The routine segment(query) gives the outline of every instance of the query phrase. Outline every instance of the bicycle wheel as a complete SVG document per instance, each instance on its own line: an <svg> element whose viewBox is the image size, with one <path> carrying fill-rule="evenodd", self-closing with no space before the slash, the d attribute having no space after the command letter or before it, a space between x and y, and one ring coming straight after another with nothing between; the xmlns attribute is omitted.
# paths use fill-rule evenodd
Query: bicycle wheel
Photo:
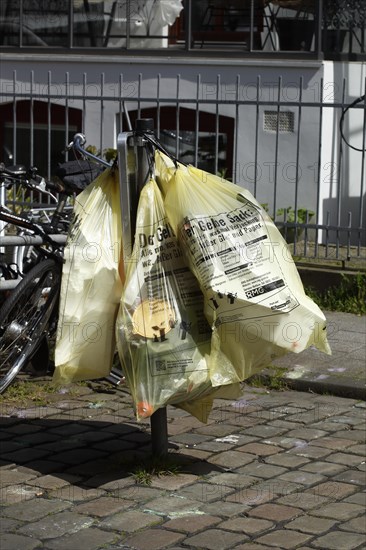
<svg viewBox="0 0 366 550"><path fill-rule="evenodd" d="M45 260L34 267L15 288L0 310L0 393L4 391L17 375L27 364L38 349L47 333L48 326L50 322L58 300L60 288L62 265L52 260Z"/></svg>

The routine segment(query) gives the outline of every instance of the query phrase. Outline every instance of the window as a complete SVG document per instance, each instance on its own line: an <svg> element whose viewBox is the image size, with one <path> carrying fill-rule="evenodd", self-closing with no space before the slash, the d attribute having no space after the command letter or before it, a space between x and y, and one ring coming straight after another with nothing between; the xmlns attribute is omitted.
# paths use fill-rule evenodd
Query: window
<svg viewBox="0 0 366 550"><path fill-rule="evenodd" d="M0 105L0 149L3 157L10 164L14 163L23 164L28 167L32 164L37 167L42 175L47 176L49 165L52 174L58 163L65 160L64 152L66 143L70 141L75 133L81 130L82 112L78 109L68 107L68 136L66 132L66 109L62 106L53 104L49 106L47 102L22 100L15 104L11 103ZM13 109L16 109L16 125L13 124Z"/></svg>

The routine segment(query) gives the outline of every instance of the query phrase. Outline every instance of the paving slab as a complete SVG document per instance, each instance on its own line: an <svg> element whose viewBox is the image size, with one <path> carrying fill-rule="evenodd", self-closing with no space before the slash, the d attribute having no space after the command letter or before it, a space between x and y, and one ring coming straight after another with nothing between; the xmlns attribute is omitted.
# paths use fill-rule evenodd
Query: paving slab
<svg viewBox="0 0 366 550"><path fill-rule="evenodd" d="M254 550L285 549L308 550L337 548L359 550L365 547L364 506L365 403L355 394L351 397L316 393L285 388L280 391L243 384L243 395L237 400L217 400L206 426L183 411L168 407L169 460L162 470L148 471L153 466L149 420L138 424L134 416L127 389L100 382L72 387L67 394L53 395L51 404L40 407L13 402L6 404L5 393L0 403L0 431L8 448L0 463L0 493L2 500L0 538L0 550L58 550L84 548L95 550L124 548L147 549ZM357 334L358 320L351 318L351 329ZM100 402L109 406L95 407ZM73 418L72 411L81 413Z"/></svg>
<svg viewBox="0 0 366 550"><path fill-rule="evenodd" d="M340 548L343 550L353 550L357 548L361 549L365 547L365 536L360 534L356 534L340 531L334 531L312 541L313 546L322 550L326 549L329 550L339 550Z"/></svg>

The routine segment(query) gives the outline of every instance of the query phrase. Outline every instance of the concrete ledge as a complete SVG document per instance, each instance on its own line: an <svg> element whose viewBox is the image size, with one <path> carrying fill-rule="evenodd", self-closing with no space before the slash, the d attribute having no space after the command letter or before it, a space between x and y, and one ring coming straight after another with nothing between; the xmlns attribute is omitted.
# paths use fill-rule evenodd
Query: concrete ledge
<svg viewBox="0 0 366 550"><path fill-rule="evenodd" d="M320 292L327 289L330 287L334 287L339 286L344 276L351 277L356 277L360 272L366 274L366 266L363 270L355 268L351 270L349 269L344 270L336 267L335 268L317 267L296 265L304 286L312 287Z"/></svg>
<svg viewBox="0 0 366 550"><path fill-rule="evenodd" d="M310 392L320 394L330 394L339 397L343 397L366 401L366 386L364 385L355 383L355 380L349 379L344 379L340 380L334 377L327 378L326 381L318 381L305 378L301 379L293 379L285 375L280 377L271 374L270 370L266 371L254 376L265 386L271 386L276 377L276 384L281 385L285 388L303 392Z"/></svg>

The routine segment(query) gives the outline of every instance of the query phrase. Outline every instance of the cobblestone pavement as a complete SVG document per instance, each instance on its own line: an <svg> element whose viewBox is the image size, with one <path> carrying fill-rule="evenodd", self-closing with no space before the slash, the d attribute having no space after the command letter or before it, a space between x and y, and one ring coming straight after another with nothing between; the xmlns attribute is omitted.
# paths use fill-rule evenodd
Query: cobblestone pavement
<svg viewBox="0 0 366 550"><path fill-rule="evenodd" d="M125 389L102 383L91 385L77 385L50 395L46 404L18 403L10 398L1 400L1 529L0 550L28 550L39 548L54 550L139 549L206 549L213 550L328 549L347 550L365 548L365 402L346 398L291 391L271 391L246 386L242 397L236 401L217 400L207 425L178 409L168 407L169 462L154 466L159 475L149 476L146 465L151 463L150 422L137 423L134 418L130 398Z"/></svg>

